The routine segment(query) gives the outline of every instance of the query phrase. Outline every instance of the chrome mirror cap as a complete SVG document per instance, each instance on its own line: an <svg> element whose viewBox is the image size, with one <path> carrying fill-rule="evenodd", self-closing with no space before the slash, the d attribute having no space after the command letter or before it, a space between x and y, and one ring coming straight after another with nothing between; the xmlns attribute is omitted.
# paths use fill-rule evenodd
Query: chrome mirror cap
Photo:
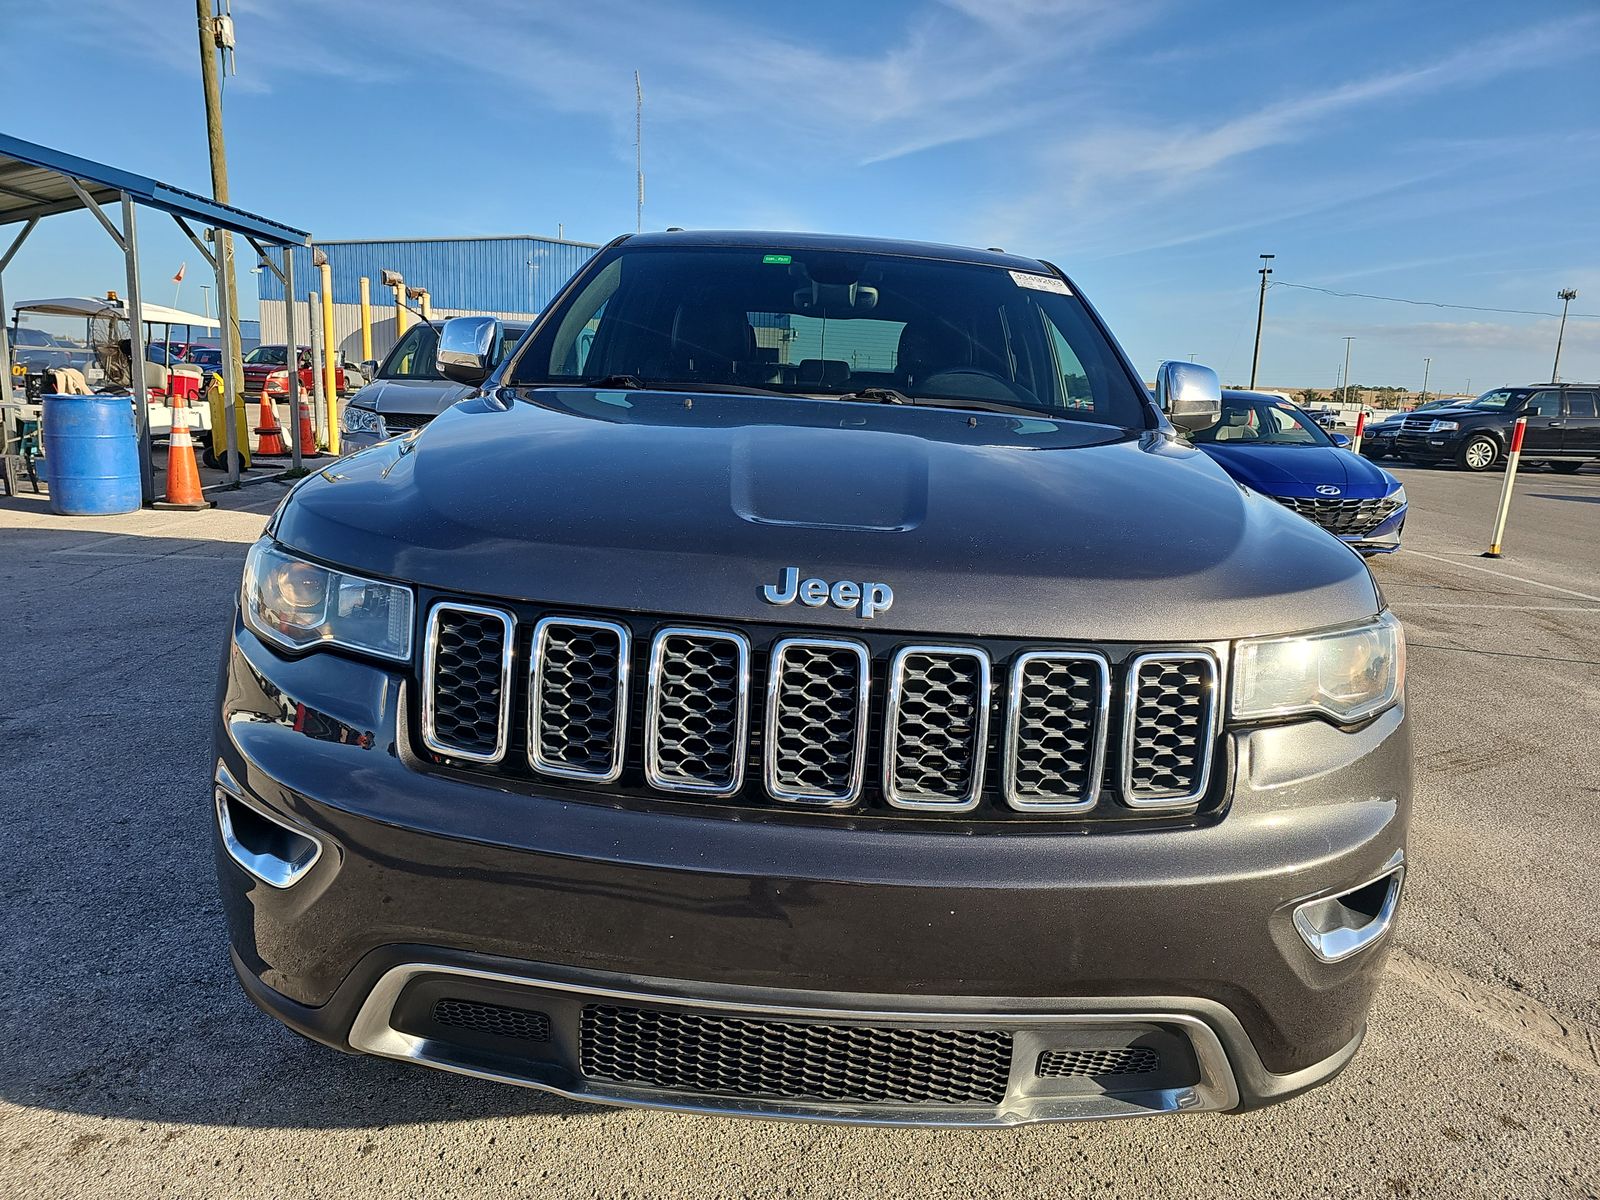
<svg viewBox="0 0 1600 1200"><path fill-rule="evenodd" d="M1221 390L1219 378L1214 370L1204 365L1181 361L1165 361L1158 370L1155 393L1157 405L1175 427L1188 432L1206 428L1216 423L1221 416Z"/></svg>
<svg viewBox="0 0 1600 1200"><path fill-rule="evenodd" d="M466 316L447 319L440 330L436 358L439 370L449 379L462 384L477 385L487 378L493 367L493 351L500 334L500 323L496 318L484 316Z"/></svg>

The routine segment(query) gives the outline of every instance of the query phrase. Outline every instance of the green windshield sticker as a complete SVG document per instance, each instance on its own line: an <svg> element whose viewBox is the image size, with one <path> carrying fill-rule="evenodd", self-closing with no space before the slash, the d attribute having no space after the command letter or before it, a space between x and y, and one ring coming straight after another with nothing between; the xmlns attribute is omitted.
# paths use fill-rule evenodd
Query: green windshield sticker
<svg viewBox="0 0 1600 1200"><path fill-rule="evenodd" d="M765 254L762 260L764 264L775 265L788 265L792 263L792 256L788 254Z"/></svg>

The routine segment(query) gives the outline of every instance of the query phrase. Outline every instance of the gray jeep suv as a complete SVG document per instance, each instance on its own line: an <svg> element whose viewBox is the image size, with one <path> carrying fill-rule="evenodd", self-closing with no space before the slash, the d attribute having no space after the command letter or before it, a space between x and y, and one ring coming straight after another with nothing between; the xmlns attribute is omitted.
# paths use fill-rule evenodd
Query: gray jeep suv
<svg viewBox="0 0 1600 1200"><path fill-rule="evenodd" d="M258 1006L325 1044L602 1102L873 1123L983 1125L1262 1106L1328 1080L1357 1052L1400 893L1411 787L1402 633L1360 557L1315 525L1239 486L1176 435L1218 419L1216 375L1186 362L1164 366L1153 398L1075 285L1050 263L994 251L814 235L671 232L618 239L583 268L498 368L496 321L460 317L441 333L442 372L477 391L416 432L340 461L297 484L250 553L222 672L212 775L220 883L237 971Z"/></svg>

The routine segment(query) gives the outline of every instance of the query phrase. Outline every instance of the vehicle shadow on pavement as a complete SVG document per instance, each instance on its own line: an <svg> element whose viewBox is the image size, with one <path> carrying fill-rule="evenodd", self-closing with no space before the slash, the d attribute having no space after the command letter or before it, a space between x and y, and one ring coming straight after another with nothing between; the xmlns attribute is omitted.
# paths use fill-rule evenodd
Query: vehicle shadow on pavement
<svg viewBox="0 0 1600 1200"><path fill-rule="evenodd" d="M386 1060L349 1056L303 1040L254 1008L232 974L212 858L210 730L217 666L231 616L244 545L197 554L192 537L101 537L90 555L72 551L84 533L45 530L10 539L0 562L0 627L10 632L0 663L0 1006L0 1104L138 1121L267 1128L359 1128L518 1115L561 1119L604 1110L521 1088L471 1079Z"/></svg>

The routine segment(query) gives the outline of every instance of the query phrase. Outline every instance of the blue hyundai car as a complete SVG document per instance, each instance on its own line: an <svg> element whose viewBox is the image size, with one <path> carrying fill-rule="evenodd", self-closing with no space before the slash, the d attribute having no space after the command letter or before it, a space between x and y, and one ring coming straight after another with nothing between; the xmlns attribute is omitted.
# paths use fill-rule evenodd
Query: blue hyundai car
<svg viewBox="0 0 1600 1200"><path fill-rule="evenodd" d="M1365 556L1397 550L1408 509L1404 488L1393 475L1347 449L1349 438L1324 431L1305 411L1275 395L1246 391L1224 390L1220 421L1191 435L1191 442L1218 462L1237 481L1280 502L1340 538Z"/></svg>

